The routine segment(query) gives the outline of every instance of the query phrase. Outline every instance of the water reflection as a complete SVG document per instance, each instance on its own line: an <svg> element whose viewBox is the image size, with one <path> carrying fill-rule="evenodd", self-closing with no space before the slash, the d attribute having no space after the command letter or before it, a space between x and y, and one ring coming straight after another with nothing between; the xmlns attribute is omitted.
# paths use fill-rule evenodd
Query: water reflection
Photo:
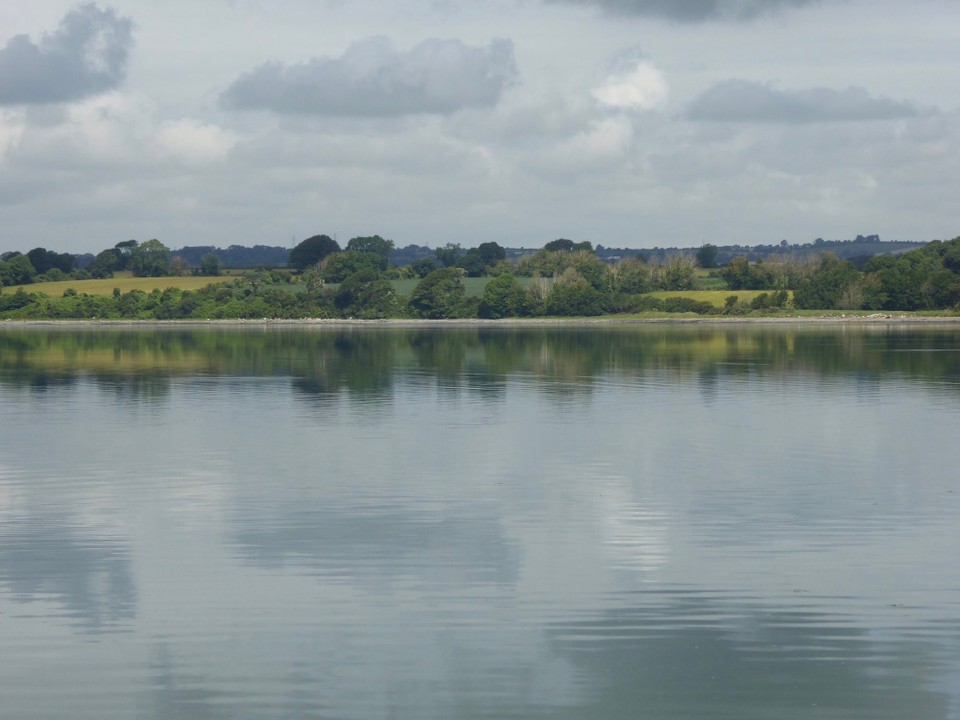
<svg viewBox="0 0 960 720"><path fill-rule="evenodd" d="M172 329L39 331L11 328L0 329L0 383L41 388L89 377L112 391L149 402L164 399L168 390L163 378L192 374L288 376L303 395L329 396L342 390L365 400L390 399L396 379L413 373L434 379L438 387L497 393L509 377L520 375L534 380L541 390L563 397L588 392L603 375L641 379L650 372L666 373L671 379L695 378L710 393L721 377L748 380L759 378L856 376L867 382L891 376L960 388L960 339L953 329L882 326L823 328L817 326L693 327L634 326L617 328L433 329L381 329L349 328L176 330Z"/></svg>
<svg viewBox="0 0 960 720"><path fill-rule="evenodd" d="M620 328L443 329L285 329L0 331L0 645L0 703L14 718L93 717L580 718L957 717L960 681L960 575L960 489L956 485L960 332L937 327L626 327Z"/></svg>
<svg viewBox="0 0 960 720"><path fill-rule="evenodd" d="M136 615L136 592L131 570L129 552L122 540L78 526L68 517L50 513L26 515L0 513L0 586L4 587L4 594L18 603L51 602L62 607L66 621L80 627L86 632L102 632L125 627Z"/></svg>

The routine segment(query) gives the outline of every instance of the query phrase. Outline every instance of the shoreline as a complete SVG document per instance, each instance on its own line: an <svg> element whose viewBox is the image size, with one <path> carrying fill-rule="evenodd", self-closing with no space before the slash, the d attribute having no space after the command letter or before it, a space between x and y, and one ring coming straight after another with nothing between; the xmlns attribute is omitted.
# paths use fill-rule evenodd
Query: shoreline
<svg viewBox="0 0 960 720"><path fill-rule="evenodd" d="M454 319L414 319L398 318L363 320L338 318L264 319L159 320L113 319L56 319L0 320L0 328L60 328L64 329L131 328L177 328L194 329L224 327L249 328L304 327L329 328L343 327L360 328L494 328L623 326L638 325L824 325L890 325L933 324L960 325L960 316L924 316L878 313L867 315L840 315L773 317L685 317L669 318L608 317L582 318L517 318L491 319L470 318Z"/></svg>

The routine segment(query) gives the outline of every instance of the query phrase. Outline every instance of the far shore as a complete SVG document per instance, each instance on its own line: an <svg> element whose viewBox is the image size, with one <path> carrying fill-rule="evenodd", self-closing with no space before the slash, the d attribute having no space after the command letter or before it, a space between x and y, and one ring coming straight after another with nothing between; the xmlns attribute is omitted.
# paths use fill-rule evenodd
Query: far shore
<svg viewBox="0 0 960 720"><path fill-rule="evenodd" d="M633 317L603 316L587 318L510 318L493 320L472 318L456 319L376 319L372 320L308 318L294 319L221 319L201 320L61 319L0 320L0 328L197 328L220 327L254 328L259 327L352 327L463 328L619 326L660 324L677 325L815 325L859 324L868 325L937 324L960 325L960 316L915 315L896 313L873 313L806 316L734 317Z"/></svg>

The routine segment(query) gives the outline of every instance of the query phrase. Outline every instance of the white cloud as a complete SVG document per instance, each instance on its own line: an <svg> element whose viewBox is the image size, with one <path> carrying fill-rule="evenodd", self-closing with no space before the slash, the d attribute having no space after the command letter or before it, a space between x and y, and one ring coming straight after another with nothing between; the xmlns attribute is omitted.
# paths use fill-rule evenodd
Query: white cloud
<svg viewBox="0 0 960 720"><path fill-rule="evenodd" d="M189 165L200 165L225 159L230 150L236 145L238 139L235 134L217 126L200 122L192 119L182 119L162 124L157 134L157 145L165 152Z"/></svg>
<svg viewBox="0 0 960 720"><path fill-rule="evenodd" d="M636 64L632 69L609 76L604 83L592 91L593 96L604 105L611 108L637 110L650 110L662 107L666 102L669 92L668 84L662 73L651 62L643 61Z"/></svg>

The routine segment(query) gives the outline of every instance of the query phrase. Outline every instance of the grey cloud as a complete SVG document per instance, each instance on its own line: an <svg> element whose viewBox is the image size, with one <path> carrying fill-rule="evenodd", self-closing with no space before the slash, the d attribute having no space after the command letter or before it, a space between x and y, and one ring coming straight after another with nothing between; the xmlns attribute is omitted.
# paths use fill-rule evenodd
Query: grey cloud
<svg viewBox="0 0 960 720"><path fill-rule="evenodd" d="M611 14L657 17L680 22L689 22L694 23L715 20L749 20L767 13L814 4L825 0L548 0L548 2L561 2L572 4L595 6Z"/></svg>
<svg viewBox="0 0 960 720"><path fill-rule="evenodd" d="M44 35L37 44L26 35L15 35L0 52L0 105L55 103L73 101L118 87L124 78L130 49L133 45L131 20L117 15L113 8L101 9L94 4L84 4L68 12L54 33Z"/></svg>
<svg viewBox="0 0 960 720"><path fill-rule="evenodd" d="M791 92L781 91L762 84L741 80L730 80L714 85L692 102L687 111L688 119L716 122L738 122L794 124L897 119L919 115L917 108L910 103L884 98L871 97L864 89L852 87L841 91L825 88L816 88Z"/></svg>
<svg viewBox="0 0 960 720"><path fill-rule="evenodd" d="M377 37L354 43L340 58L314 58L305 63L290 65L274 62L264 64L238 78L220 97L224 107L240 109L267 109L286 114L387 117L426 113L447 114L463 108L495 105L504 89L515 81L517 74L512 40L496 39L485 47L470 47L457 40L428 39L406 52L397 51L387 38Z"/></svg>

